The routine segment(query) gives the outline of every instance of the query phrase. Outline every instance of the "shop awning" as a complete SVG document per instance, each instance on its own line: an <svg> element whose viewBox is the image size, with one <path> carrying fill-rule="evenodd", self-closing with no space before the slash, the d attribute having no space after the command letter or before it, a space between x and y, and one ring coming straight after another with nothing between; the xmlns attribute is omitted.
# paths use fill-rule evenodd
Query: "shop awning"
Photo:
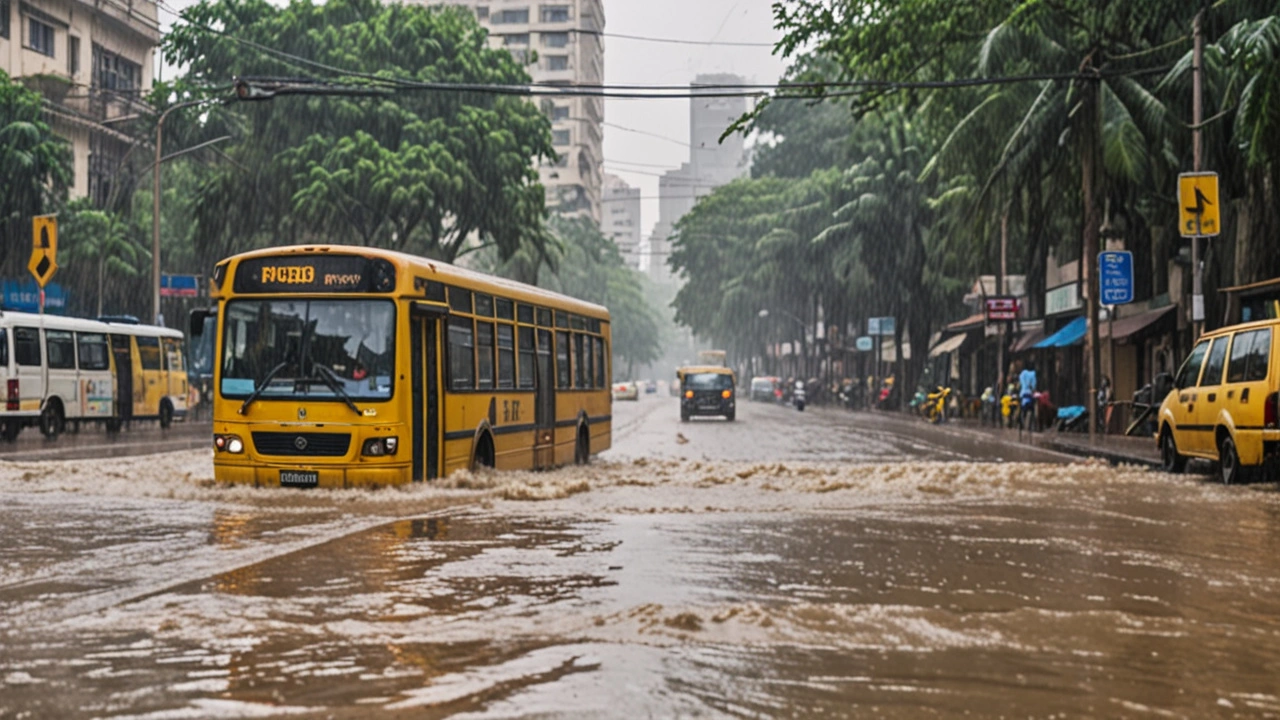
<svg viewBox="0 0 1280 720"><path fill-rule="evenodd" d="M1038 349L1047 348L1066 347L1082 342L1087 328L1087 322L1085 317L1081 316L1076 318L1053 334L1033 346Z"/></svg>
<svg viewBox="0 0 1280 720"><path fill-rule="evenodd" d="M1034 347L1036 344L1045 339L1045 334L1043 328L1035 328L1024 333L1014 345L1011 350L1012 353L1020 353Z"/></svg>
<svg viewBox="0 0 1280 720"><path fill-rule="evenodd" d="M982 327L986 322L986 317L985 312L972 315L964 319L950 324L945 327L946 332L964 332Z"/></svg>
<svg viewBox="0 0 1280 720"><path fill-rule="evenodd" d="M1159 320L1167 314L1175 310L1176 306L1171 305L1134 316L1122 318L1111 322L1099 322L1099 338L1107 338L1113 336L1117 339L1124 339L1143 330Z"/></svg>
<svg viewBox="0 0 1280 720"><path fill-rule="evenodd" d="M934 358L948 353L957 351L963 344L967 338L967 334L959 334L940 342L930 350L929 357Z"/></svg>

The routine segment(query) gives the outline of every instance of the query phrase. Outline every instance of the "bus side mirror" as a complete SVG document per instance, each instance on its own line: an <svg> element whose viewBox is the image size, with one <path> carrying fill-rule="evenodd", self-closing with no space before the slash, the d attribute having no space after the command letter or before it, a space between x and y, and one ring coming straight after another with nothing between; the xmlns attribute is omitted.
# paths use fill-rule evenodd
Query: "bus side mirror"
<svg viewBox="0 0 1280 720"><path fill-rule="evenodd" d="M215 310L204 308L191 310L189 317L189 337L199 337L203 334L205 322L207 318L211 317L215 314Z"/></svg>

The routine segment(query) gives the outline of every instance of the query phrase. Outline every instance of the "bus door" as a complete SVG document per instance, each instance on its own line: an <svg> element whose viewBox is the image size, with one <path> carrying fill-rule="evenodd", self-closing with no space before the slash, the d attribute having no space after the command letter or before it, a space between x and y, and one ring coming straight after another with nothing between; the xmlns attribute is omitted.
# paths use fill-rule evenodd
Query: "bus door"
<svg viewBox="0 0 1280 720"><path fill-rule="evenodd" d="M553 467L555 463L555 372L553 359L552 334L550 330L537 329L537 347L535 409L534 467L539 469Z"/></svg>
<svg viewBox="0 0 1280 720"><path fill-rule="evenodd" d="M162 362L162 355L159 337L138 335L133 337L136 343L141 372L135 382L134 393L134 416L154 416L159 414L161 401L167 390Z"/></svg>
<svg viewBox="0 0 1280 720"><path fill-rule="evenodd" d="M123 420L128 420L133 416L134 394L134 375L132 345L130 336L126 335L112 334L110 338L110 345L114 360L115 368L116 391L114 402L118 417Z"/></svg>
<svg viewBox="0 0 1280 720"><path fill-rule="evenodd" d="M444 312L419 304L411 316L410 331L411 398L412 408L410 429L413 461L412 475L414 482L438 478L441 445L438 347L439 325Z"/></svg>
<svg viewBox="0 0 1280 720"><path fill-rule="evenodd" d="M47 371L42 352L43 344L39 328L35 327L13 327L12 331L14 336L15 376L19 381L20 407L23 411L40 411L46 393Z"/></svg>

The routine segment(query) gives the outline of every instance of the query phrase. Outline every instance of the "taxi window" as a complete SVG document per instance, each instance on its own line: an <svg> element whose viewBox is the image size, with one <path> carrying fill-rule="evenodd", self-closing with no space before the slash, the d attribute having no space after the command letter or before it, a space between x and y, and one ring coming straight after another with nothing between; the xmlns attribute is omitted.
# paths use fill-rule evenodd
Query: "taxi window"
<svg viewBox="0 0 1280 720"><path fill-rule="evenodd" d="M1272 343L1272 329L1268 328L1254 332L1255 338L1250 351L1246 381L1257 381L1267 379L1269 372L1269 354Z"/></svg>
<svg viewBox="0 0 1280 720"><path fill-rule="evenodd" d="M1243 382L1246 376L1247 364L1251 349L1256 333L1252 332L1236 333L1231 350L1226 381L1230 383Z"/></svg>
<svg viewBox="0 0 1280 720"><path fill-rule="evenodd" d="M1214 340L1205 365L1205 369L1199 386L1211 386L1221 384L1226 357L1226 353L1229 336L1222 336Z"/></svg>
<svg viewBox="0 0 1280 720"><path fill-rule="evenodd" d="M1200 371L1209 342L1203 341L1196 345L1178 372L1175 384L1177 388L1186 388L1194 385L1199 376Z"/></svg>

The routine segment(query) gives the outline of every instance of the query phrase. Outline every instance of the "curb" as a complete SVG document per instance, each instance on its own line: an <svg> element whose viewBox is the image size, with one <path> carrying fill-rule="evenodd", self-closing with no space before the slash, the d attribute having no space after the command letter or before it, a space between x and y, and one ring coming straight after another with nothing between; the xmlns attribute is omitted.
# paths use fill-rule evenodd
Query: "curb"
<svg viewBox="0 0 1280 720"><path fill-rule="evenodd" d="M1113 465L1137 465L1152 468L1160 468L1160 462L1152 458L1128 453L1118 449L1106 447L1089 447L1049 439L1041 441L1041 444L1057 451L1082 457L1097 457L1105 460Z"/></svg>

